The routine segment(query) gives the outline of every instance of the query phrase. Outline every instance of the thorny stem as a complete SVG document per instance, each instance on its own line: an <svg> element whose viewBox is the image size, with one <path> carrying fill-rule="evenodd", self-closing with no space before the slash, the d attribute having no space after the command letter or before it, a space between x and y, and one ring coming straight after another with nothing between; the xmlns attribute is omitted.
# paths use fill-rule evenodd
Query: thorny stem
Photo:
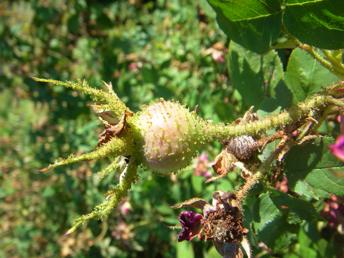
<svg viewBox="0 0 344 258"><path fill-rule="evenodd" d="M298 121L304 117L308 116L310 111L322 108L330 104L342 107L344 106L342 99L337 99L331 96L330 91L320 95L316 95L303 102L300 103L286 111L277 115L269 116L260 120L243 124L239 124L229 125L204 122L203 141L204 144L210 143L217 140L221 142L240 135L255 135L262 131L283 126ZM113 137L111 141L102 146L95 151L77 156L71 156L63 160L59 160L42 171L46 171L56 167L73 163L80 161L104 158L109 155L116 156L134 156L137 160L141 160L140 154L135 149L133 141L135 132L130 130L120 137ZM117 103L118 107L116 111L118 115L121 110L124 114L127 109L123 103L119 101L115 95L104 91L91 88L84 83L62 82L59 81L35 78L36 81L47 82L75 89L98 98L99 96L104 101L110 104ZM341 82L331 87L332 91L337 87L341 87L343 83Z"/></svg>
<svg viewBox="0 0 344 258"><path fill-rule="evenodd" d="M119 161L120 157L116 157L114 161L113 161L107 166L102 170L99 172L98 173L98 178L101 180L105 178L107 176L113 173L113 171L115 171L120 165L119 166Z"/></svg>
<svg viewBox="0 0 344 258"><path fill-rule="evenodd" d="M236 195L238 203L242 203L243 199L247 196L248 193L256 183L258 183L262 176L266 174L269 170L271 166L271 165L276 158L284 149L287 145L291 143L289 137L285 136L286 137L282 137L282 138L274 152L272 152L268 158L262 162L262 163L259 167L256 173L254 174L249 178L247 180L243 186L238 190ZM328 101L333 104L343 106L343 101L338 101L340 100L330 98ZM303 137L308 133L308 129L306 129L304 134Z"/></svg>
<svg viewBox="0 0 344 258"><path fill-rule="evenodd" d="M131 187L132 183L136 180L137 174L137 165L134 160L130 160L128 165L123 171L120 177L120 181L118 185L113 190L110 196L108 196L106 200L102 203L96 206L92 212L88 214L83 215L76 220L73 225L71 229L66 232L66 235L73 233L78 227L86 223L92 219L102 219L108 216L113 209L118 206L119 202L127 195Z"/></svg>

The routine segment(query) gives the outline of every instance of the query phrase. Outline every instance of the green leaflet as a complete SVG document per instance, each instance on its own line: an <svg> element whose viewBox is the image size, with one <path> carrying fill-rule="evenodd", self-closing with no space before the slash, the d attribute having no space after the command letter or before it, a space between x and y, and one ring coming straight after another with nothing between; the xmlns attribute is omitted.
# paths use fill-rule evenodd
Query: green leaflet
<svg viewBox="0 0 344 258"><path fill-rule="evenodd" d="M284 224L283 218L281 213L274 203L272 201L268 193L264 193L259 196L258 209L258 216L255 218L254 227L260 239L266 244L271 245L274 241L280 234L278 228Z"/></svg>
<svg viewBox="0 0 344 258"><path fill-rule="evenodd" d="M303 100L319 91L324 87L339 80L336 76L327 69L317 62L314 58L304 51L300 49L294 49L289 59L286 74L286 83L288 88L293 94L293 102L296 103Z"/></svg>
<svg viewBox="0 0 344 258"><path fill-rule="evenodd" d="M231 39L249 49L258 53L263 53L267 51L275 40L278 38L280 32L282 15L280 8L280 4L278 0L272 0L268 1L264 0L239 0L224 1L216 0L207 0L217 13L217 20L221 28L227 35Z"/></svg>
<svg viewBox="0 0 344 258"><path fill-rule="evenodd" d="M329 145L335 141L332 137L320 137L313 142L310 142L304 145L295 147L290 151L286 157L286 172L290 187L293 189L298 181L305 181L307 184L316 189L320 189L327 192L340 195L344 194L344 171L343 164L332 155L329 150Z"/></svg>
<svg viewBox="0 0 344 258"><path fill-rule="evenodd" d="M291 34L302 42L321 48L330 49L337 49L344 48L344 5L342 0L286 0L284 4L277 0L229 0L225 1L217 0L207 0L215 11L217 15L217 20L220 27L227 35L230 39L246 48L258 53L263 53L269 50L279 37L285 34Z"/></svg>
<svg viewBox="0 0 344 258"><path fill-rule="evenodd" d="M331 49L335 49L344 48L344 5L342 0L286 0L286 7L283 20L287 30L301 41L320 48Z"/></svg>
<svg viewBox="0 0 344 258"><path fill-rule="evenodd" d="M285 107L289 105L291 101L291 95L284 82L284 75L282 63L276 51L272 50L262 55L253 52L244 48L236 43L232 42L230 45L229 56L229 72L233 87L241 94L245 107L247 108L253 105L264 110L274 110L277 106L281 106Z"/></svg>

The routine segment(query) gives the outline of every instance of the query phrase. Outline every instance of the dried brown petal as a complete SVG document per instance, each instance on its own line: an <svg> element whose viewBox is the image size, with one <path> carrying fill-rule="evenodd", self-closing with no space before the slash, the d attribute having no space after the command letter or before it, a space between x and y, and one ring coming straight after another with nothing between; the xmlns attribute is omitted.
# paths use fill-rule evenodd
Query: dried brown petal
<svg viewBox="0 0 344 258"><path fill-rule="evenodd" d="M102 105L101 105L94 104L90 105L91 109L96 113L104 125L114 125L118 123L119 122L113 111L109 110L106 106Z"/></svg>
<svg viewBox="0 0 344 258"><path fill-rule="evenodd" d="M258 120L258 118L257 114L253 111L255 107L251 106L248 111L246 111L241 121L241 123L246 123L256 121Z"/></svg>
<svg viewBox="0 0 344 258"><path fill-rule="evenodd" d="M234 156L226 150L223 150L215 159L215 160L212 166L215 172L219 175L227 174L230 171L234 168L233 163L238 160L236 160L235 156Z"/></svg>
<svg viewBox="0 0 344 258"><path fill-rule="evenodd" d="M113 95L116 95L113 89L112 83L111 82L107 83L104 81L103 80L104 85L103 88L109 93Z"/></svg>
<svg viewBox="0 0 344 258"><path fill-rule="evenodd" d="M254 107L255 106L251 106L248 111L247 110L242 118L239 118L234 121L235 124L243 124L251 122L259 120L258 119L258 117L256 113L254 111L253 113Z"/></svg>
<svg viewBox="0 0 344 258"><path fill-rule="evenodd" d="M107 142L113 137L120 134L123 130L125 127L126 123L126 119L127 117L132 115L132 114L129 110L128 112L126 111L121 118L121 120L115 125L109 124L105 125L105 129L99 136L98 146L99 145L101 145Z"/></svg>

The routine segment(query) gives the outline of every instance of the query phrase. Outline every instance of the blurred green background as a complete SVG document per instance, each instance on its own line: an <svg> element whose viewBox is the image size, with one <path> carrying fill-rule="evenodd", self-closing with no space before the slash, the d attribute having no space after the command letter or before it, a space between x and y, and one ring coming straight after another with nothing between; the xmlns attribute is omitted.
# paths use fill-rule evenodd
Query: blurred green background
<svg viewBox="0 0 344 258"><path fill-rule="evenodd" d="M53 88L33 81L30 76L36 76L64 80L87 79L93 87L102 87L103 81L112 83L115 91L128 106L134 110L156 98L175 99L193 109L197 108L199 114L208 119L227 121L233 120L241 110L238 100L230 86L225 61L227 40L215 23L215 14L205 1L168 0L146 1L142 0L112 1L73 0L69 1L54 0L0 1L0 243L0 257L219 257L211 244L194 241L190 243L177 243L177 231L170 228L178 223L178 213L169 206L195 196L209 198L215 189L232 190L236 175L206 186L204 177L193 175L195 167L191 166L178 176L161 177L141 169L139 181L124 204L103 222L94 221L88 226L70 236L63 236L75 218L92 210L95 205L101 202L109 186L115 183L113 178L100 182L95 174L105 164L90 162L58 169L48 174L42 174L37 171L62 156L90 151L97 145L98 135L103 129L95 115L89 109L90 99L60 87ZM211 159L215 156L214 146L207 150Z"/></svg>

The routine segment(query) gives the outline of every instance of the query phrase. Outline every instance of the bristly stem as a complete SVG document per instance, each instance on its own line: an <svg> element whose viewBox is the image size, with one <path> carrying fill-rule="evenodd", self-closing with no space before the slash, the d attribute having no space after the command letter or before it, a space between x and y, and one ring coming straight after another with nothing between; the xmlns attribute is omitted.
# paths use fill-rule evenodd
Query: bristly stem
<svg viewBox="0 0 344 258"><path fill-rule="evenodd" d="M98 177L101 181L102 180L106 177L113 174L120 166L120 161L119 161L121 157L116 157L112 162L99 172L98 173Z"/></svg>
<svg viewBox="0 0 344 258"><path fill-rule="evenodd" d="M251 189L252 189L254 185L258 183L263 174L261 171L257 171L257 172L252 175L252 176L248 178L244 185L238 190L236 194L237 201L240 205L241 204L243 200Z"/></svg>
<svg viewBox="0 0 344 258"><path fill-rule="evenodd" d="M317 95L310 98L305 101L298 104L292 107L288 110L276 115L269 116L260 120L243 124L228 125L220 124L215 124L207 123L208 131L207 140L210 141L215 139L221 141L223 141L233 137L244 135L255 135L260 132L265 131L269 129L284 126L293 122L299 121L299 120L308 115L311 110L321 108L331 104L343 106L344 104L343 100L336 99L330 96L322 95Z"/></svg>
<svg viewBox="0 0 344 258"><path fill-rule="evenodd" d="M261 164L257 170L257 172L252 175L252 176L248 178L244 185L237 191L236 195L238 203L240 203L241 204L244 199L247 195L249 191L253 188L254 185L258 183L261 178L269 172L272 164L276 158L284 149L289 143L290 141L288 137L283 137L279 143L277 147Z"/></svg>

